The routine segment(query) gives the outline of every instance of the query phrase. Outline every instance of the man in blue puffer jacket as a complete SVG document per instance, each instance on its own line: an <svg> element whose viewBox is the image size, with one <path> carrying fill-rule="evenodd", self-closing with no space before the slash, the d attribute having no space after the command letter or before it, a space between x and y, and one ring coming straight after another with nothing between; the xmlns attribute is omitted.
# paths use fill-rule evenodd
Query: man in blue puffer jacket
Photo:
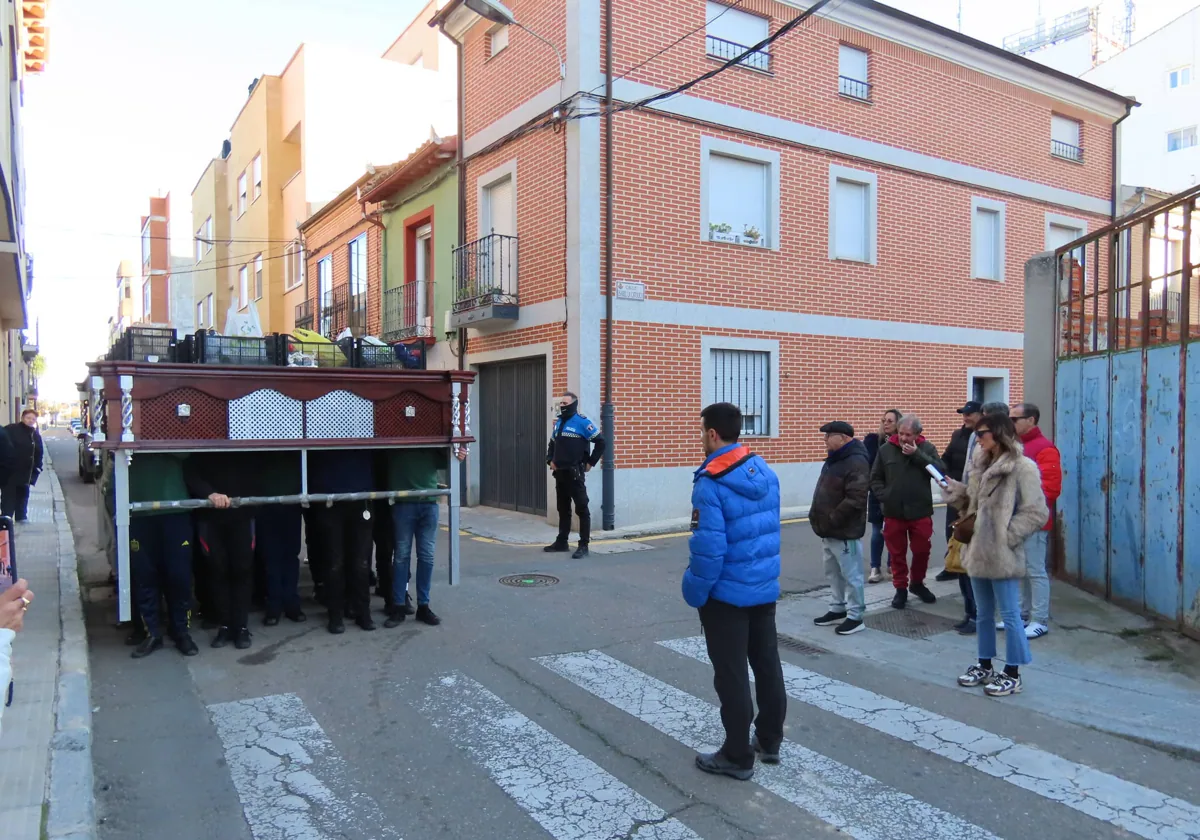
<svg viewBox="0 0 1200 840"><path fill-rule="evenodd" d="M756 752L764 763L778 763L786 709L786 696L777 644L775 613L780 591L780 495L778 478L762 459L738 443L742 427L742 411L731 403L716 403L701 411L706 460L694 476L689 564L682 581L684 601L699 610L726 733L725 743L717 753L696 755L696 764L702 771L747 780L752 777ZM749 734L754 712L746 663L754 672L759 713L752 742Z"/></svg>

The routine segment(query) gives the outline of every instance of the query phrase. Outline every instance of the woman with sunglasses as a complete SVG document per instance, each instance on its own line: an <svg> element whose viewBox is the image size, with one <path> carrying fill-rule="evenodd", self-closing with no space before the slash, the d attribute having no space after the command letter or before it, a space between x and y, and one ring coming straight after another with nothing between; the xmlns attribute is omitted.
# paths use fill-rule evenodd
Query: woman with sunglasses
<svg viewBox="0 0 1200 840"><path fill-rule="evenodd" d="M1025 540L1045 524L1048 513L1037 464L1025 456L1011 418L994 413L979 420L975 429L977 443L967 485L947 478L944 495L947 502L963 512L964 519L975 524L964 549L963 562L971 581L976 601L978 660L957 681L964 687L982 687L987 695L997 697L1010 695L1023 690L1018 667L1031 661L1029 645L1020 616L1021 580L1026 575ZM998 609L1006 630L1006 665L1001 673L992 667L997 645L995 615Z"/></svg>

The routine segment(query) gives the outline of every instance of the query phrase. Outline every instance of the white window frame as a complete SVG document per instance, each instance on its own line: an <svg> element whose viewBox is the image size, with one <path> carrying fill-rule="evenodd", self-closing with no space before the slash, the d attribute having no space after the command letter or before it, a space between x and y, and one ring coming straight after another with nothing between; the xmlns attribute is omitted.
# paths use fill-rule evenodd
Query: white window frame
<svg viewBox="0 0 1200 840"><path fill-rule="evenodd" d="M290 291L303 285L306 273L303 246L297 239L285 245L285 292Z"/></svg>
<svg viewBox="0 0 1200 840"><path fill-rule="evenodd" d="M1003 389L1004 393L1002 402L1011 406L1010 397L1011 373L1009 368L996 368L968 367L966 379L966 400L974 400L973 385L976 378L988 379L999 379L1003 381Z"/></svg>
<svg viewBox="0 0 1200 840"><path fill-rule="evenodd" d="M209 293L206 298L207 320L211 328L216 328L215 315L215 301L213 293Z"/></svg>
<svg viewBox="0 0 1200 840"><path fill-rule="evenodd" d="M1082 144L1083 126L1081 121L1073 117L1057 113L1051 113L1051 130L1050 134L1051 144L1051 156L1059 159L1079 163L1083 162L1083 149ZM1074 125L1074 143L1068 143L1055 137L1054 127L1056 122L1061 124L1069 123ZM1077 150L1077 156L1073 157L1069 155L1058 154L1055 150L1055 142L1070 146Z"/></svg>
<svg viewBox="0 0 1200 840"><path fill-rule="evenodd" d="M247 204L247 174L244 169L239 175L237 179L237 189L238 193L237 197L238 219L246 212Z"/></svg>
<svg viewBox="0 0 1200 840"><path fill-rule="evenodd" d="M197 264L201 262L206 252L202 242L203 228L202 228L196 232L195 247L195 255Z"/></svg>
<svg viewBox="0 0 1200 840"><path fill-rule="evenodd" d="M971 199L970 279L986 280L996 282L1004 282L1006 278L1006 204L1000 201L976 196ZM977 213L980 209L998 214L998 240L996 244L997 268L997 277L984 276L978 270L977 260L975 250Z"/></svg>
<svg viewBox="0 0 1200 840"><path fill-rule="evenodd" d="M238 271L239 293L239 309L245 309L249 303L249 265L245 264L240 267Z"/></svg>
<svg viewBox="0 0 1200 840"><path fill-rule="evenodd" d="M1059 226L1078 230L1080 238L1088 232L1087 220L1054 213L1046 213L1044 227L1044 249L1052 252L1051 241L1051 226Z"/></svg>
<svg viewBox="0 0 1200 840"><path fill-rule="evenodd" d="M510 40L510 26L506 24L499 24L488 31L488 37L489 59L494 57L505 50L509 46Z"/></svg>
<svg viewBox="0 0 1200 840"><path fill-rule="evenodd" d="M263 264L263 256L260 254L255 257L253 264L254 299L257 301L262 299L264 291Z"/></svg>
<svg viewBox="0 0 1200 840"><path fill-rule="evenodd" d="M206 249L206 253L211 251L214 246L213 239L213 219L211 215L206 218L203 228Z"/></svg>
<svg viewBox="0 0 1200 840"><path fill-rule="evenodd" d="M1196 147L1198 138L1197 126L1193 125L1173 130L1167 132L1167 152L1168 154ZM1172 135L1179 135L1180 141L1179 147L1175 149L1170 149L1170 140ZM1193 141L1191 145L1184 145L1183 141L1189 132L1191 132L1191 138Z"/></svg>
<svg viewBox="0 0 1200 840"><path fill-rule="evenodd" d="M367 292L368 280L368 246L367 233L365 232L350 240L347 244L347 284L349 288L350 306L353 307L353 301L359 295Z"/></svg>
<svg viewBox="0 0 1200 840"><path fill-rule="evenodd" d="M771 18L742 8L734 8L733 4L714 0L708 0L705 5L706 24L705 28L706 42L706 55L723 62L734 58L736 54L709 51L707 38L712 38L731 44L737 44L748 49L770 36ZM757 40L744 44L736 40L724 37L720 32L725 31L722 27L735 20L738 16L761 22L765 31ZM771 60L771 51L769 45L757 51L749 54L736 66L743 68L770 74ZM715 23L717 27L710 26Z"/></svg>
<svg viewBox="0 0 1200 840"><path fill-rule="evenodd" d="M205 311L204 307L205 305L203 300L196 302L196 325L197 329L203 328L205 325Z"/></svg>
<svg viewBox="0 0 1200 840"><path fill-rule="evenodd" d="M251 169L252 173L253 195L252 202L257 200L262 195L262 169L261 154L256 154L253 159Z"/></svg>
<svg viewBox="0 0 1200 840"><path fill-rule="evenodd" d="M860 101L870 101L871 97L870 72L870 51L851 44L839 43L838 62L838 88L839 94ZM845 51L851 51L862 55L865 69L864 78L858 79L851 76L846 76L842 71L842 59ZM865 96L858 96L854 87L854 83L866 85ZM843 79L848 80L850 84L844 83Z"/></svg>
<svg viewBox="0 0 1200 840"><path fill-rule="evenodd" d="M516 159L512 159L478 177L476 182L477 238L481 238L488 235L491 229L490 219L483 219L483 211L487 204L485 193L488 188L507 177L511 178L512 184L514 229L519 236L519 213L518 168Z"/></svg>
<svg viewBox="0 0 1200 840"><path fill-rule="evenodd" d="M828 230L828 252L830 261L838 261L874 265L878 265L878 176L874 173L854 169L836 164L831 164L829 170L828 191L829 195ZM837 256L836 230L837 204L836 200L837 184L839 180L864 185L868 187L867 210L867 244L868 258L865 262L851 258Z"/></svg>
<svg viewBox="0 0 1200 840"><path fill-rule="evenodd" d="M716 154L766 165L768 169L767 204L767 230L762 232L766 243L764 246L746 245L750 247L776 251L780 250L780 183L781 157L779 152L702 135L700 153L700 217L699 234L702 242L710 242L709 169L711 155Z"/></svg>
<svg viewBox="0 0 1200 840"><path fill-rule="evenodd" d="M1192 66L1189 64L1185 64L1170 69L1167 73L1167 84L1168 90L1176 90L1183 87L1190 86L1192 82ZM1185 71L1188 77L1186 81L1182 78ZM1175 78L1176 84L1172 84L1172 77Z"/></svg>
<svg viewBox="0 0 1200 840"><path fill-rule="evenodd" d="M780 341L771 339L756 339L704 334L701 338L701 392L700 409L716 401L712 386L713 371L712 350L764 352L768 354L769 360L767 395L770 402L765 435L742 435L753 439L780 438Z"/></svg>
<svg viewBox="0 0 1200 840"><path fill-rule="evenodd" d="M152 280L148 278L143 282L143 316L142 320L145 322L151 322L152 308Z"/></svg>

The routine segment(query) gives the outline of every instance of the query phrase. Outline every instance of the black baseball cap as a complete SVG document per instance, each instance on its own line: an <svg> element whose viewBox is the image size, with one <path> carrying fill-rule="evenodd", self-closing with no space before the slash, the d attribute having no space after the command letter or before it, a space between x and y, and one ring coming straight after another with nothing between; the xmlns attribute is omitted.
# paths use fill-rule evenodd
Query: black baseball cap
<svg viewBox="0 0 1200 840"><path fill-rule="evenodd" d="M972 414L981 413L982 409L982 404L977 401L968 401L962 408L958 409L956 413L961 414Z"/></svg>
<svg viewBox="0 0 1200 840"><path fill-rule="evenodd" d="M835 421L824 424L819 430L825 434L841 434L850 437L854 437L854 429L849 423L842 421Z"/></svg>

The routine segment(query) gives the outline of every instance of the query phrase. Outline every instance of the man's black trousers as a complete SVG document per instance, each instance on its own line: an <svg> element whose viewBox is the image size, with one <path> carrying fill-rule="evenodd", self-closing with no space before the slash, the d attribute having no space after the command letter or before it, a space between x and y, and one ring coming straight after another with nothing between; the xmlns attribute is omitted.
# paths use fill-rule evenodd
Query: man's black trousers
<svg viewBox="0 0 1200 840"><path fill-rule="evenodd" d="M256 555L265 572L265 611L267 616L277 617L284 611L299 611L301 604L298 589L300 562L302 509L295 505L265 505L255 510Z"/></svg>
<svg viewBox="0 0 1200 840"><path fill-rule="evenodd" d="M579 469L560 469L553 472L556 484L557 508L559 515L559 528L558 543L564 543L568 541L571 529L573 503L579 519L579 546L587 546L590 540L590 516L588 495L583 470Z"/></svg>
<svg viewBox="0 0 1200 840"><path fill-rule="evenodd" d="M750 742L750 728L753 721L760 744L767 752L777 752L782 740L787 701L778 649L775 619L777 604L771 603L750 607L737 607L711 598L699 611L709 656L714 670L714 686L720 702L722 722L727 736L721 751L727 759L743 768L753 768L755 757ZM758 717L754 717L747 663L753 671L758 705Z"/></svg>
<svg viewBox="0 0 1200 840"><path fill-rule="evenodd" d="M132 592L136 598L142 620L149 635L161 638L164 629L160 617L160 601L165 596L171 628L176 639L188 632L190 620L192 577L191 570L193 529L191 515L186 512L155 515L131 516L129 530Z"/></svg>
<svg viewBox="0 0 1200 840"><path fill-rule="evenodd" d="M198 517L197 528L202 545L208 557L210 594L219 624L234 630L247 627L253 582L254 566L253 536L251 513L243 510L206 512Z"/></svg>
<svg viewBox="0 0 1200 840"><path fill-rule="evenodd" d="M347 603L352 607L356 616L363 618L370 616L369 587L369 569L371 557L373 523L371 518L364 518L364 513L371 512L371 502L336 502L332 506L315 505L311 508L318 551L325 560L324 573L326 603L330 622L343 620Z"/></svg>
<svg viewBox="0 0 1200 840"><path fill-rule="evenodd" d="M27 519L28 504L30 493L30 485L20 481L9 481L0 490L0 514L11 517L18 521L23 521Z"/></svg>

